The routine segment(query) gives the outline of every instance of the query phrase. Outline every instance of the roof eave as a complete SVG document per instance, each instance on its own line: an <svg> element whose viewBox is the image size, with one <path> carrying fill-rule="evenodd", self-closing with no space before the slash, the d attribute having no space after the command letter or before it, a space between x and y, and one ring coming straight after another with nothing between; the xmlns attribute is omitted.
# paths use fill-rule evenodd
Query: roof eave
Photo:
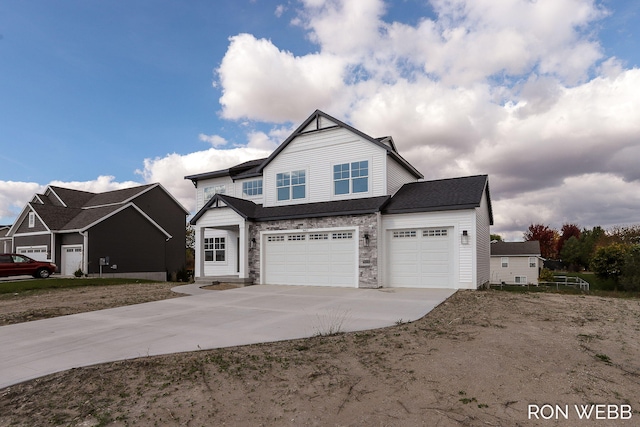
<svg viewBox="0 0 640 427"><path fill-rule="evenodd" d="M400 208L384 210L382 213L386 215L391 214L416 213L425 212L435 212L439 211L460 210L474 209L480 206L479 204L475 204L455 205L437 206L429 207L404 208Z"/></svg>

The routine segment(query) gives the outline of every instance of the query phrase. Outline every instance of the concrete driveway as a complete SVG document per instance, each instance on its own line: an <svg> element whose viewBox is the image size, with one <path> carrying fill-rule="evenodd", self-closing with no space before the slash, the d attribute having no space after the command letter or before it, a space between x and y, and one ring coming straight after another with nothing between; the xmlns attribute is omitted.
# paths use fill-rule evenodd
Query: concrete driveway
<svg viewBox="0 0 640 427"><path fill-rule="evenodd" d="M372 329L394 325L398 321L411 321L419 319L454 293L452 289L356 289L298 286L259 285L223 291L204 291L197 295L60 317L0 327L0 388L59 371L106 362L148 356L309 337L314 335Z"/></svg>

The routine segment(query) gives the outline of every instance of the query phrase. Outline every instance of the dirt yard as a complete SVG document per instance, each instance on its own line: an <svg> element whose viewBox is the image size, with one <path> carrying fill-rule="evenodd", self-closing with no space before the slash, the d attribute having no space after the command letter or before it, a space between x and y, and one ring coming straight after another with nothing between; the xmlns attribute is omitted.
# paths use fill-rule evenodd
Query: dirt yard
<svg viewBox="0 0 640 427"><path fill-rule="evenodd" d="M623 426L640 424L640 300L553 294L518 294L496 291L461 291L420 320L378 330L159 357L149 357L62 372L0 390L0 425L38 426L55 425L86 426L224 426ZM60 315L87 307L92 309L125 303L107 290L90 289L79 291L61 291L0 301L0 320L4 324L31 318L23 313L43 318L43 308ZM141 300L170 296L171 291L137 285L127 291ZM581 419L577 411L595 404L612 405L593 407L589 420Z"/></svg>

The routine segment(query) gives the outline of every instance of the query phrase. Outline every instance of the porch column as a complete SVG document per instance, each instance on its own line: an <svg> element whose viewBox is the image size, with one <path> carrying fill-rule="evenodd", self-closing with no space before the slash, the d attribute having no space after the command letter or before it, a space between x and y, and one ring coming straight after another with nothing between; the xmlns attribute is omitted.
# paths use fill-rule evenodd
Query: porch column
<svg viewBox="0 0 640 427"><path fill-rule="evenodd" d="M204 277L204 261L203 246L205 230L205 227L201 227L195 226L195 249L194 253L195 257L194 262L194 278Z"/></svg>
<svg viewBox="0 0 640 427"><path fill-rule="evenodd" d="M248 278L248 274L249 270L248 265L248 244L249 232L248 225L247 221L243 220L239 224L239 257L238 261L239 265L239 278Z"/></svg>

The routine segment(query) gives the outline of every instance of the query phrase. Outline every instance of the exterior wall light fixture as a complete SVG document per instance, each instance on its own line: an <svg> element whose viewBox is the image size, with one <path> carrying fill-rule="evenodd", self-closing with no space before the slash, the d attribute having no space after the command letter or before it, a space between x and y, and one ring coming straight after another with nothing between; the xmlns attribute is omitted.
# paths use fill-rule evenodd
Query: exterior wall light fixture
<svg viewBox="0 0 640 427"><path fill-rule="evenodd" d="M369 246L370 240L370 235L367 233L365 233L364 236L364 246L367 247Z"/></svg>
<svg viewBox="0 0 640 427"><path fill-rule="evenodd" d="M469 235L467 230L463 230L462 232L461 239L461 244L464 245L468 245L469 243Z"/></svg>

